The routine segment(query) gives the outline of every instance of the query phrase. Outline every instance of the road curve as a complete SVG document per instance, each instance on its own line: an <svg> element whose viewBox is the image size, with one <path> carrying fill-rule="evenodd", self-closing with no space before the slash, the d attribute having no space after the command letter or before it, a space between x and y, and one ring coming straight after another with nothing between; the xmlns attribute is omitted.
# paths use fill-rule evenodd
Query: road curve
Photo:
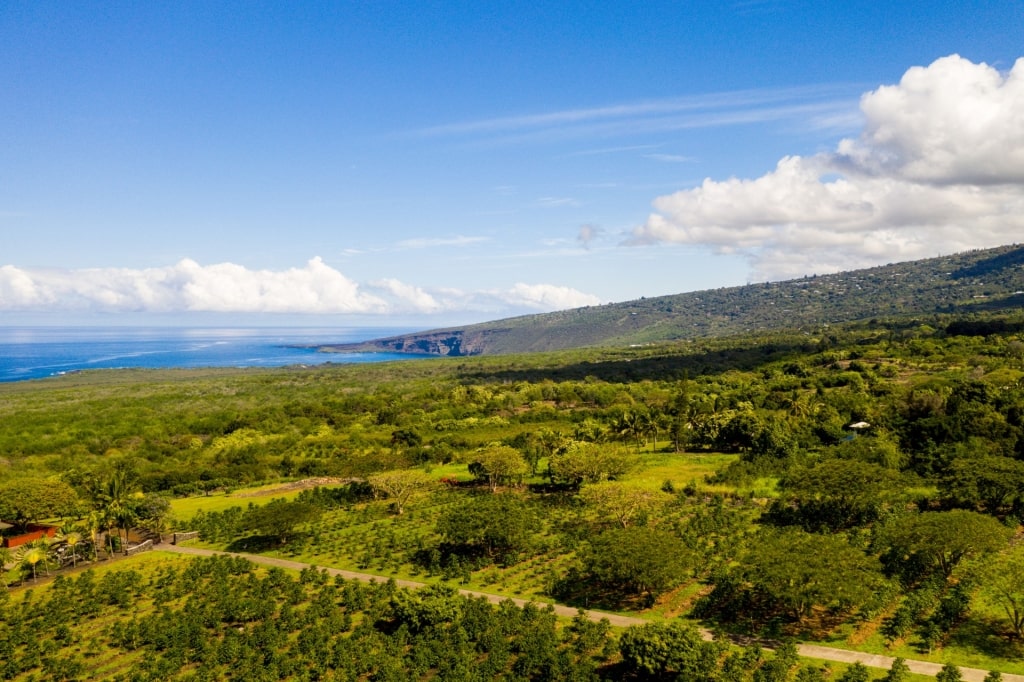
<svg viewBox="0 0 1024 682"><path fill-rule="evenodd" d="M836 662L849 663L859 662L868 667L889 669L894 661L893 657L809 644L801 644L796 648L801 656ZM258 564L296 570L310 568L311 564L255 554L220 551L175 545L162 544L155 549L186 555L199 556L227 555L244 558ZM593 621L608 620L611 625L621 627L646 624L650 621L639 618L585 609L586 616ZM387 576L369 574L328 567L315 566L331 575L339 575L346 579L367 582L373 581L378 582L389 580ZM942 664L916 660L906 660L908 667L914 673L934 676L942 669ZM458 593L472 597L481 597L492 603L510 600L520 606L527 604L528 600L463 589ZM960 667L964 682L983 682L989 671L974 668ZM578 609L563 605L553 604L554 611L558 616L573 617L577 615ZM398 579L394 582L401 587L415 589L424 587L427 583ZM1002 676L1003 682L1024 682L1024 676L1003 672ZM711 631L701 629L704 639L712 639Z"/></svg>

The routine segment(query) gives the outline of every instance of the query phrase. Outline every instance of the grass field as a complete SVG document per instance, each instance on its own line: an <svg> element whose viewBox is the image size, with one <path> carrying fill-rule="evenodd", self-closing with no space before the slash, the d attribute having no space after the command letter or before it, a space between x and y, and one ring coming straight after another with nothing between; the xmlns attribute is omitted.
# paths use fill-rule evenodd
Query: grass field
<svg viewBox="0 0 1024 682"><path fill-rule="evenodd" d="M292 499L300 493L302 489L289 489L280 484L270 484L252 488L244 488L225 493L220 492L205 496L198 496L182 498L174 498L170 499L171 513L175 518L185 521L191 518L199 511L210 512L219 512L234 507L246 508L251 504L257 506L268 503L272 499L277 498Z"/></svg>
<svg viewBox="0 0 1024 682"><path fill-rule="evenodd" d="M851 626L843 627L828 639L818 642L833 647L889 656L896 656L939 663L953 662L961 666L1019 674L1024 674L1024 643L1000 635L1000 614L987 612L980 605L976 605L966 618L946 637L941 646L930 652L923 648L919 637L914 635L888 646L882 634L877 629L864 638L854 635Z"/></svg>

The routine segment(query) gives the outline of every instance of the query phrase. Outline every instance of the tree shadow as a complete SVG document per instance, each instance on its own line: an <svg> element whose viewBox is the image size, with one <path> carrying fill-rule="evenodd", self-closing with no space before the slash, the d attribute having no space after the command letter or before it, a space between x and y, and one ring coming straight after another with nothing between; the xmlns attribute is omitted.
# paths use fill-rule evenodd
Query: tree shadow
<svg viewBox="0 0 1024 682"><path fill-rule="evenodd" d="M282 544L278 538L273 536L247 536L245 537L237 538L225 546L225 550L231 552L254 553L259 553L275 550L290 546L287 544Z"/></svg>
<svg viewBox="0 0 1024 682"><path fill-rule="evenodd" d="M550 595L565 605L588 609L639 611L653 606L657 597L650 593L638 594L632 591L627 591L616 585L606 584L591 579L575 570L570 570L568 574L551 586Z"/></svg>
<svg viewBox="0 0 1024 682"><path fill-rule="evenodd" d="M1024 642L1015 639L1006 625L1001 619L979 614L972 614L951 633L945 641L945 645L976 651L992 658L1011 660L1024 658Z"/></svg>

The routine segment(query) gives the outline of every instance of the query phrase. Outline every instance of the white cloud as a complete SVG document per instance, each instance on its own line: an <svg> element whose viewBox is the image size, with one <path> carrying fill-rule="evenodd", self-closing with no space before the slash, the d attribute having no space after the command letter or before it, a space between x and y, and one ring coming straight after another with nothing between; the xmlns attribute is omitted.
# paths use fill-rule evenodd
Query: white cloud
<svg viewBox="0 0 1024 682"><path fill-rule="evenodd" d="M536 200L536 204L544 208L577 207L580 205L579 201L570 197L542 197Z"/></svg>
<svg viewBox="0 0 1024 682"><path fill-rule="evenodd" d="M460 236L441 238L418 238L405 240L398 242L397 247L403 249L421 249L439 247L447 247L452 246L456 247L469 246L489 241L488 237L458 235Z"/></svg>
<svg viewBox="0 0 1024 682"><path fill-rule="evenodd" d="M585 248L589 249L593 241L604 235L604 230L597 226L589 224L585 224L580 227L577 238L578 242Z"/></svg>
<svg viewBox="0 0 1024 682"><path fill-rule="evenodd" d="M633 232L628 244L668 242L706 245L724 253L740 253L750 258L758 278L770 279L843 269L1017 241L1024 232L1024 65L1021 58L1007 75L955 55L908 71L898 85L881 87L862 96L861 108L865 123L860 138L843 140L834 153L781 159L774 170L756 179L705 180L700 186L655 199L655 213Z"/></svg>
<svg viewBox="0 0 1024 682"><path fill-rule="evenodd" d="M370 313L387 311L388 303L381 298L362 292L357 284L327 265L319 258L314 258L303 267L281 271L253 270L231 263L202 266L187 258L170 267L142 269L106 268L71 270L23 270L10 265L0 268L0 310L121 311L144 312Z"/></svg>
<svg viewBox="0 0 1024 682"><path fill-rule="evenodd" d="M658 153L645 154L643 158L668 163L686 163L694 161L693 157L676 154Z"/></svg>
<svg viewBox="0 0 1024 682"><path fill-rule="evenodd" d="M428 290L387 277L361 286L316 257L301 267L278 271L250 269L230 262L203 266L187 258L172 266L146 269L102 268L72 270L29 270L10 265L0 266L0 312L137 312L176 313L208 312L231 313L368 314L427 314L462 312L517 313L526 310L553 310L597 303L597 298L570 288L544 284L517 284L509 290L484 290L473 292L442 288Z"/></svg>
<svg viewBox="0 0 1024 682"><path fill-rule="evenodd" d="M404 302L417 312L426 313L438 312L443 309L442 303L429 293L418 287L413 286L392 278L389 278L372 282L369 285L382 290L394 298Z"/></svg>
<svg viewBox="0 0 1024 682"><path fill-rule="evenodd" d="M786 120L812 121L815 127L837 123L848 124L850 120L849 85L820 85L801 87L756 89L633 102L598 107L494 118L435 126L411 132L416 137L458 137L512 144L533 140L633 136L639 133L658 133L676 130L717 127ZM581 154L614 152L643 148L634 146L580 151Z"/></svg>
<svg viewBox="0 0 1024 682"><path fill-rule="evenodd" d="M545 284L533 285L518 283L510 290L494 294L496 297L510 305L539 310L560 310L600 304L601 300L594 296L586 294L572 288Z"/></svg>

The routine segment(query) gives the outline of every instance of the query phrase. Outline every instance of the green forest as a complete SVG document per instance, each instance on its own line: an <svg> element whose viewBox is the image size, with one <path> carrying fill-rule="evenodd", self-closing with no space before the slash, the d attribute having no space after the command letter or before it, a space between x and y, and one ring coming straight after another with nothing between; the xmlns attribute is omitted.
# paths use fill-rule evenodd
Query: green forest
<svg viewBox="0 0 1024 682"><path fill-rule="evenodd" d="M1013 310L890 318L718 338L527 354L254 370L102 370L0 386L0 515L9 538L45 522L60 526L56 536L1 550L7 590L0 591L0 675L5 679L327 679L350 680L604 679L757 680L918 680L903 660L944 664L938 679L961 680L959 667L1024 675L1024 316ZM197 532L184 546L261 555L380 576L371 584L313 569L291 571L227 557L191 558L158 550L177 532ZM802 642L895 657L891 670L819 661L796 654ZM621 628L606 621L555 616L552 604L638 617L644 623ZM492 603L458 589L529 601ZM123 556L147 537L158 551ZM428 585L414 591L398 585L404 579Z"/></svg>

